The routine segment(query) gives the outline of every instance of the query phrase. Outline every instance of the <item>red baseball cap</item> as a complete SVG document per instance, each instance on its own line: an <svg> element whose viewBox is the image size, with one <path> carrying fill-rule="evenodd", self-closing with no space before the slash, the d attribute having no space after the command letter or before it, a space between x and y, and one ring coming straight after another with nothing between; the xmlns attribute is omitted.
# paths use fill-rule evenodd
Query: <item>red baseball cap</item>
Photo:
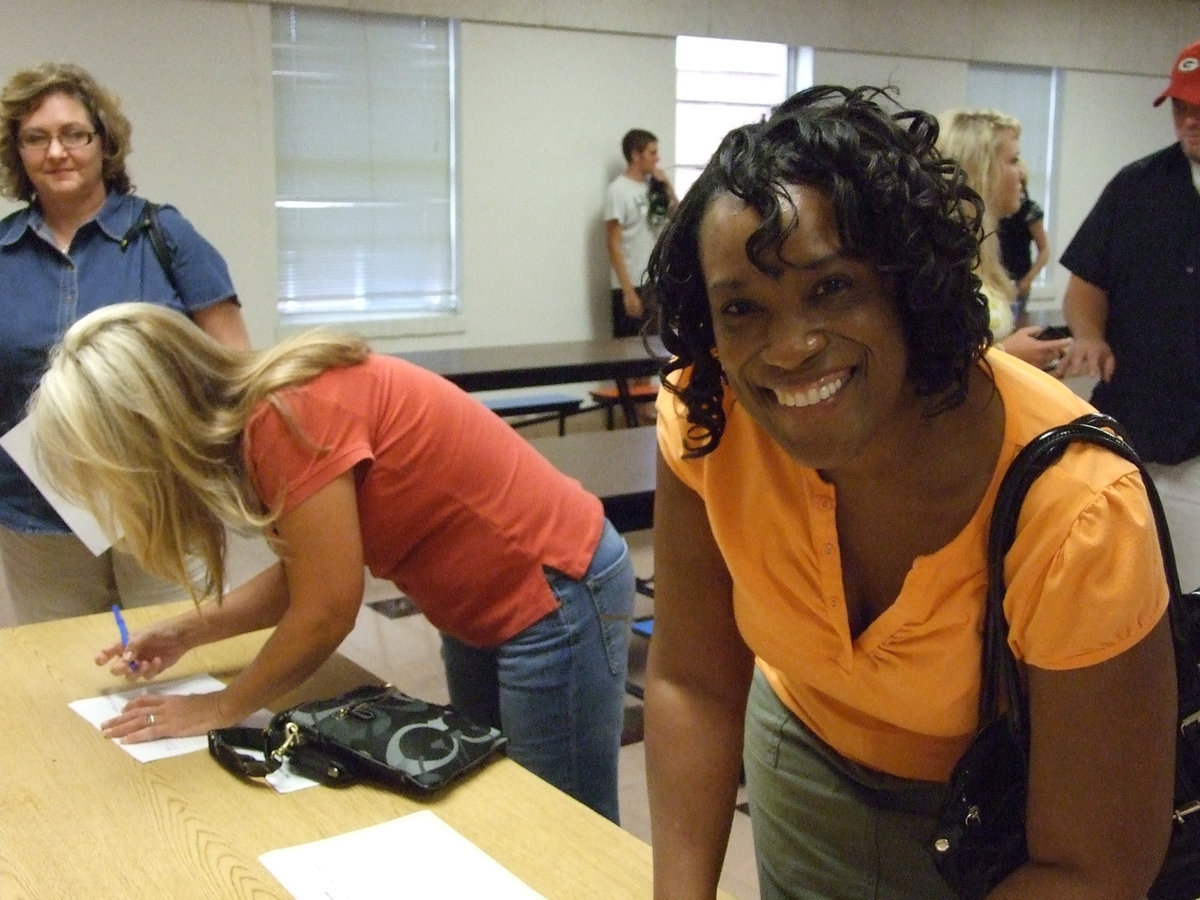
<svg viewBox="0 0 1200 900"><path fill-rule="evenodd" d="M1200 40L1184 48L1179 55L1171 72L1169 85L1152 104L1157 107L1168 97L1181 100L1192 104L1200 104Z"/></svg>

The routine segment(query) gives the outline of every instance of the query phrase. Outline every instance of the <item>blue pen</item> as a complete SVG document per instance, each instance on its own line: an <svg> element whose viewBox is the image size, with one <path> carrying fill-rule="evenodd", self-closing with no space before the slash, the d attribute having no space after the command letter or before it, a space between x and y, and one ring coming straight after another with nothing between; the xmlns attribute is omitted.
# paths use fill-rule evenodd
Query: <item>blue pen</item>
<svg viewBox="0 0 1200 900"><path fill-rule="evenodd" d="M128 644L129 636L128 629L120 609L119 605L113 604L112 610L119 632L121 642L123 648ZM131 671L136 670L137 666L136 662L130 661L128 664Z"/></svg>

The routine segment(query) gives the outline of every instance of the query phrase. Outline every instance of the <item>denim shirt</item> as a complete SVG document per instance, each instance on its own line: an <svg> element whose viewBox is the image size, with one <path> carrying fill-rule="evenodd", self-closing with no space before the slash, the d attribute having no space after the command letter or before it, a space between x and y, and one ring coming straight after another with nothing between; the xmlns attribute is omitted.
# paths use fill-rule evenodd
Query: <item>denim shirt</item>
<svg viewBox="0 0 1200 900"><path fill-rule="evenodd" d="M160 208L160 225L173 254L172 268L178 294L160 265L145 230L139 230L124 250L120 242L139 217L145 201L131 194L109 194L97 216L77 229L67 253L60 251L36 203L0 220L0 386L0 433L6 432L24 416L26 405L46 366L49 351L77 319L98 308L124 301L143 300L190 313L236 296L226 264L218 252L170 205ZM0 448L0 525L27 533L64 533L69 530L8 454Z"/></svg>

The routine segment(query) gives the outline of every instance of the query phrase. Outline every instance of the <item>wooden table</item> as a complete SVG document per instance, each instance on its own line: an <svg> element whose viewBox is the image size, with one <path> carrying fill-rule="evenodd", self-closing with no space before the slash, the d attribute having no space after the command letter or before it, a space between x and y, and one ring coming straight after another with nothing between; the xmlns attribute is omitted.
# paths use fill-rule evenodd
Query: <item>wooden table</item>
<svg viewBox="0 0 1200 900"><path fill-rule="evenodd" d="M560 471L580 481L584 488L602 500L606 516L621 533L652 528L656 473L657 443L656 429L652 427L638 427L533 439L530 443Z"/></svg>
<svg viewBox="0 0 1200 900"><path fill-rule="evenodd" d="M659 373L665 352L659 338L649 338L650 347L639 337L562 342L424 351L396 354L413 363L442 375L467 391L501 390L592 381L615 381L627 424L631 427L638 425L637 409L628 391L628 379L650 377Z"/></svg>
<svg viewBox="0 0 1200 900"><path fill-rule="evenodd" d="M428 808L535 890L550 898L622 898L651 896L650 847L505 758L494 761L434 798L421 801L364 784L342 789L318 787L282 795L266 785L238 780L202 752L142 764L100 736L98 730L66 706L69 702L127 686L91 662L94 650L115 636L111 614L0 630L0 715L5 734L0 744L0 896L6 899L59 897L180 898L288 898L287 894L257 859L265 851L332 836ZM227 681L251 659L266 637L261 631L196 650L168 672L171 678L206 672ZM279 708L377 679L337 655L311 679L278 703ZM131 610L126 616L133 627L182 609L186 602L156 609Z"/></svg>

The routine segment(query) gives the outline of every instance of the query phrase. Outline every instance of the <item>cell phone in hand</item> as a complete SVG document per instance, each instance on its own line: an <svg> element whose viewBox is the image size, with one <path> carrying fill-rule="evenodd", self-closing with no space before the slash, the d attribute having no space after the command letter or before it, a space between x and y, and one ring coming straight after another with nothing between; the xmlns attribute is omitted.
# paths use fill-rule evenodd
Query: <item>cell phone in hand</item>
<svg viewBox="0 0 1200 900"><path fill-rule="evenodd" d="M1047 326L1039 333L1035 337L1040 340L1057 340L1071 337L1072 335L1068 326L1061 325L1055 326Z"/></svg>

